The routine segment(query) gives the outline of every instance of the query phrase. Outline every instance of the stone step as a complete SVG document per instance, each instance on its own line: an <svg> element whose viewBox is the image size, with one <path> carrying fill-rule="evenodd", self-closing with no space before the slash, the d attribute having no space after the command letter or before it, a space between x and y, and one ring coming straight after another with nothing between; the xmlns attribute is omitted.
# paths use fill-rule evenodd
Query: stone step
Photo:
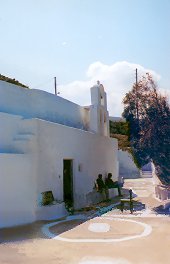
<svg viewBox="0 0 170 264"><path fill-rule="evenodd" d="M14 138L13 140L32 140L34 136L34 134L28 133L23 134L25 133L21 134L17 134Z"/></svg>
<svg viewBox="0 0 170 264"><path fill-rule="evenodd" d="M146 178L151 178L152 176L152 171L142 171L141 176L141 177Z"/></svg>
<svg viewBox="0 0 170 264"><path fill-rule="evenodd" d="M33 135L26 134L24 135L17 135L13 141L13 147L15 151L18 151L22 153L26 153L31 152L35 149L36 143L36 137Z"/></svg>

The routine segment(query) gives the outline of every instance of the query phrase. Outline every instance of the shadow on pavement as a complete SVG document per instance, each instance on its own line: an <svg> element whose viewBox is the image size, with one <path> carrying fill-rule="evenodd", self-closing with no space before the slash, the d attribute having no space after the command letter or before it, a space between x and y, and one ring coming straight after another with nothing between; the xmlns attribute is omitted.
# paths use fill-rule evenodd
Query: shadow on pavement
<svg viewBox="0 0 170 264"><path fill-rule="evenodd" d="M39 221L32 224L25 225L13 227L5 228L1 228L0 231L0 243L7 243L14 242L18 242L30 239L34 239L36 238L43 239L44 237L44 236L40 231L40 227L44 224L48 222L46 221Z"/></svg>
<svg viewBox="0 0 170 264"><path fill-rule="evenodd" d="M73 213L73 215L82 214L80 215L85 215L86 219L79 219L69 220L65 222L61 222L61 223L49 229L53 232L55 228L55 233L60 234L66 232L87 221L88 220L101 215L115 209L120 209L120 201L121 197L117 196L113 198L113 199L101 202L95 205L87 207ZM8 228L4 228L0 229L0 243L22 242L22 241L30 239L49 239L49 237L47 237L42 233L41 229L43 225L59 221L64 220L64 218L62 219L58 219L51 221L38 221L28 225L19 226ZM137 211L141 211L145 209L145 204L143 204L139 201L134 202L134 207L133 212ZM128 199L129 189L122 188L123 199L125 197L127 197ZM129 206L125 204L125 211L129 210ZM160 208L158 211L163 212ZM135 193L134 196L132 197L135 197ZM122 215L121 211L120 212Z"/></svg>
<svg viewBox="0 0 170 264"><path fill-rule="evenodd" d="M146 208L145 204L141 203L143 202L136 201L133 206L133 213L140 211L147 209ZM124 207L124 211L130 211L130 205L129 204L125 204ZM120 203L117 207L117 209L121 210L121 206Z"/></svg>
<svg viewBox="0 0 170 264"><path fill-rule="evenodd" d="M133 209L133 213L134 213L138 211L142 211L142 210L146 209L146 208L145 204L141 202L137 195L132 190ZM124 188L122 189L123 197L123 198L126 197L126 198L130 198L129 193L129 189ZM129 210L130 212L130 205L129 203L125 203L124 205L124 209L125 211ZM120 204L115 207L121 211L121 204Z"/></svg>
<svg viewBox="0 0 170 264"><path fill-rule="evenodd" d="M153 210L156 214L166 215L170 216L170 207L166 207L163 205L159 205L161 206L154 207Z"/></svg>

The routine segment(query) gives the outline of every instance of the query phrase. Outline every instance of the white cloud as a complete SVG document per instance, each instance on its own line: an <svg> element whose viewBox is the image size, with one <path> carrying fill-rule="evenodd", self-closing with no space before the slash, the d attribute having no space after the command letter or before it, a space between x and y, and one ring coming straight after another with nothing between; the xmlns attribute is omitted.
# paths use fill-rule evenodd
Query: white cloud
<svg viewBox="0 0 170 264"><path fill-rule="evenodd" d="M139 77L147 72L151 73L155 81L158 81L161 77L155 72L153 70L147 69L140 65L131 63L124 61L117 62L111 65L107 65L102 63L98 61L93 63L89 66L87 70L86 75L87 76L85 81L76 81L63 85L58 86L59 91L61 92L61 96L69 100L82 105L90 105L90 88L99 80L104 86L107 93L109 114L113 116L121 116L123 109L122 100L126 93L130 90L132 86L135 81L135 69L137 68Z"/></svg>
<svg viewBox="0 0 170 264"><path fill-rule="evenodd" d="M67 44L66 40L65 42L64 40L62 43L62 46L66 46Z"/></svg>

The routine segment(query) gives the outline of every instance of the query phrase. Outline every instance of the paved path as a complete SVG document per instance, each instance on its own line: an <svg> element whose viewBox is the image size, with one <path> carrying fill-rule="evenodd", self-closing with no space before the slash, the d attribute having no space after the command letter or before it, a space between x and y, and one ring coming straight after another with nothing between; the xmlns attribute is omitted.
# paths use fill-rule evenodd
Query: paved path
<svg viewBox="0 0 170 264"><path fill-rule="evenodd" d="M132 216L127 209L122 214L117 207L99 217L87 218L87 215L80 215L72 216L57 222L38 222L31 226L4 230L4 237L7 243L0 245L0 264L11 263L26 263L35 264L39 263L58 264L140 264L155 264L170 263L170 253L169 249L170 241L170 218L168 214L166 216L160 202L154 198L152 179L144 179L126 180L124 188L132 188L133 192L137 196L138 202L135 206L135 211Z"/></svg>

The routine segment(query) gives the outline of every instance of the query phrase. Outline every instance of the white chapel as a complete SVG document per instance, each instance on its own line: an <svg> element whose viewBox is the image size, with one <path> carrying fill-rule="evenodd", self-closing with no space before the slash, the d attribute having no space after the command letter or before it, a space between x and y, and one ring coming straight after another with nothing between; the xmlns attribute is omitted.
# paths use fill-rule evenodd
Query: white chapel
<svg viewBox="0 0 170 264"><path fill-rule="evenodd" d="M96 85L91 88L91 105L84 107L76 104L63 98L41 90L31 89L25 89L19 86L2 81L0 81L0 186L0 227L4 227L30 223L39 220L45 220L59 218L64 216L68 213L65 207L67 200L71 200L75 209L79 209L97 202L100 200L99 194L92 188L99 173L106 177L107 173L111 172L115 181L118 177L117 140L109 137L109 117L107 109L107 100L103 85L98 82ZM44 193L52 193L55 201L49 205L42 205L41 201Z"/></svg>

